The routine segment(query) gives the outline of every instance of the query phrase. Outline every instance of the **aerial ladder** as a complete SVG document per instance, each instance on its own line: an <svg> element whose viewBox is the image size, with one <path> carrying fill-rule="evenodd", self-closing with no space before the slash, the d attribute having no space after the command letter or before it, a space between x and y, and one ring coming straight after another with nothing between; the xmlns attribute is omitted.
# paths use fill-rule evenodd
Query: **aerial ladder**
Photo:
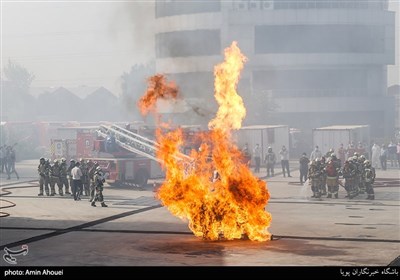
<svg viewBox="0 0 400 280"><path fill-rule="evenodd" d="M125 149L129 151L150 159L154 160L161 163L162 161L156 157L156 153L159 148L159 144L156 142L124 128L114 124L112 125L101 125L97 131L97 135L105 139L108 137L114 137L116 144ZM183 160L186 166L188 163L189 165L194 161L188 156L182 153L176 154L177 160Z"/></svg>

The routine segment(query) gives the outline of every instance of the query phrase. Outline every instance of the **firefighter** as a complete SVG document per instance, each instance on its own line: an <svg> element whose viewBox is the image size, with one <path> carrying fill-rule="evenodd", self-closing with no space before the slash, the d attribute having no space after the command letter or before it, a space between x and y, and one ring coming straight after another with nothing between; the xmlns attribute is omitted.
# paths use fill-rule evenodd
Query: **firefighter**
<svg viewBox="0 0 400 280"><path fill-rule="evenodd" d="M364 163L364 182L367 194L368 194L367 199L372 200L376 199L375 198L373 186L373 184L375 180L376 175L375 170L375 168L371 166L371 164L369 160L366 160Z"/></svg>
<svg viewBox="0 0 400 280"><path fill-rule="evenodd" d="M96 171L96 169L99 165L97 161L95 161L93 165L89 170L89 173L88 173L90 181L90 200L88 201L92 202L94 200L95 196L95 186L94 175Z"/></svg>
<svg viewBox="0 0 400 280"><path fill-rule="evenodd" d="M338 184L339 172L340 168L333 158L337 157L333 154L332 154L330 159L325 167L326 181L326 182L328 189L328 193L327 198L332 198L333 195L337 199L338 197L339 183Z"/></svg>
<svg viewBox="0 0 400 280"><path fill-rule="evenodd" d="M359 191L360 194L364 194L366 190L365 184L365 167L364 163L366 159L364 155L360 155L358 158L358 170L360 178L358 187Z"/></svg>
<svg viewBox="0 0 400 280"><path fill-rule="evenodd" d="M96 207L96 206L95 202L98 201L100 202L102 207L108 207L104 202L103 191L103 187L105 180L102 170L100 166L99 165L96 169L96 171L94 174L94 178L96 194L95 197L91 203L91 206Z"/></svg>
<svg viewBox="0 0 400 280"><path fill-rule="evenodd" d="M356 197L360 192L360 185L361 181L362 169L361 165L359 162L359 155L356 151L354 154L354 155L350 161L355 167L354 188L356 193Z"/></svg>
<svg viewBox="0 0 400 280"><path fill-rule="evenodd" d="M56 160L55 158L53 166L50 169L50 184L51 192L50 196L54 196L55 194L55 185L57 184L60 196L63 196L63 191L62 186L60 182L60 166L57 158Z"/></svg>
<svg viewBox="0 0 400 280"><path fill-rule="evenodd" d="M88 165L87 164L83 158L81 158L80 161L80 168L82 172L82 179L81 177L82 184L82 188L85 196L89 196L90 192L90 186ZM82 191L81 194L82 196Z"/></svg>
<svg viewBox="0 0 400 280"><path fill-rule="evenodd" d="M45 191L47 196L49 196L49 187L47 183L46 185L46 163L45 158L41 157L39 163L38 167L39 181L39 192L38 196L43 196L43 190L45 186Z"/></svg>
<svg viewBox="0 0 400 280"><path fill-rule="evenodd" d="M325 168L327 163L326 160L325 156L322 156L320 160L316 161L319 162L319 167L321 171L321 179L320 188L320 192L322 196L327 195L327 186L326 182L327 180L327 176L325 172Z"/></svg>
<svg viewBox="0 0 400 280"><path fill-rule="evenodd" d="M304 152L300 158L299 160L300 168L299 167L300 173L300 183L302 184L307 180L308 174L308 170L310 161L305 152Z"/></svg>
<svg viewBox="0 0 400 280"><path fill-rule="evenodd" d="M50 175L50 171L52 167L51 164L50 159L46 158L45 161L45 179L44 183L45 185L45 189L49 189L50 191L51 182Z"/></svg>
<svg viewBox="0 0 400 280"><path fill-rule="evenodd" d="M61 159L61 163L59 167L60 169L60 179L61 191L63 188L64 185L65 187L65 194L71 194L69 191L69 182L67 177L68 173L68 170L66 160L67 159L63 158Z"/></svg>
<svg viewBox="0 0 400 280"><path fill-rule="evenodd" d="M316 159L318 160L312 160L309 167L308 174L308 179L310 180L311 184L311 189L313 193L313 198L319 198L321 197L320 188L321 190L322 174L320 160Z"/></svg>
<svg viewBox="0 0 400 280"><path fill-rule="evenodd" d="M356 171L357 173L356 167L353 163L352 157L350 160L346 160L342 171L343 177L345 180L345 185L344 187L347 192L347 197L351 199L354 198L357 194L355 183Z"/></svg>

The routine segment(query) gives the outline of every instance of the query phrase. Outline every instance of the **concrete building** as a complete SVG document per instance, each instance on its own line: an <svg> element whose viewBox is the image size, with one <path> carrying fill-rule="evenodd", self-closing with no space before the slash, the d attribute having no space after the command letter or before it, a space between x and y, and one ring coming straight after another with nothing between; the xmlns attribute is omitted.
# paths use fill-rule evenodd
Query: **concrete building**
<svg viewBox="0 0 400 280"><path fill-rule="evenodd" d="M395 64L395 13L388 10L388 0L369 1L326 0L300 1L277 0L273 1L248 1L156 1L156 72L165 73L179 85L185 98L203 97L207 110L213 107L213 67L222 61L223 49L231 45L232 41L237 41L241 50L248 58L239 85L239 93L243 98L248 110L246 120L247 124L283 124L307 130L312 128L336 124L370 124L372 136L392 135L394 127L394 98L387 95L387 65Z"/></svg>

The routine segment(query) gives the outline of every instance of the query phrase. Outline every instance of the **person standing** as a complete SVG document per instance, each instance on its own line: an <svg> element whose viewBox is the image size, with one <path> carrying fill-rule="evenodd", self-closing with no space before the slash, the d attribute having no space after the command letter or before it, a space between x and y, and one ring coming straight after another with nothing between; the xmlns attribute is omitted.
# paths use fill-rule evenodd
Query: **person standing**
<svg viewBox="0 0 400 280"><path fill-rule="evenodd" d="M373 186L374 181L376 176L375 169L376 168L372 167L369 160L365 160L367 161L364 161L364 173L365 171L364 181L366 189L366 193L368 194L367 199L372 200L376 199L375 198Z"/></svg>
<svg viewBox="0 0 400 280"><path fill-rule="evenodd" d="M341 166L343 166L346 159L346 152L347 152L345 148L344 147L343 143L341 143L339 148L338 150L338 154Z"/></svg>
<svg viewBox="0 0 400 280"><path fill-rule="evenodd" d="M372 165L375 169L378 168L379 168L380 156L380 150L381 150L380 146L375 143L374 143L371 149L371 159Z"/></svg>
<svg viewBox="0 0 400 280"><path fill-rule="evenodd" d="M6 146L5 144L4 146L0 146L0 173L4 173L5 167L5 156L6 150L5 152Z"/></svg>
<svg viewBox="0 0 400 280"><path fill-rule="evenodd" d="M299 160L300 168L299 166L300 174L300 183L302 184L307 180L308 174L308 170L310 161L305 152L304 152L300 158Z"/></svg>
<svg viewBox="0 0 400 280"><path fill-rule="evenodd" d="M397 148L396 144L393 143L393 141L390 141L390 142L387 149L387 156L390 161L390 166L393 167L397 167L397 157L396 152L397 154Z"/></svg>
<svg viewBox="0 0 400 280"><path fill-rule="evenodd" d="M63 191L62 186L60 180L60 166L58 160L59 159L54 159L54 162L50 170L50 186L51 192L50 196L54 196L55 194L55 185L57 185L60 197L61 196L63 196Z"/></svg>
<svg viewBox="0 0 400 280"><path fill-rule="evenodd" d="M312 160L309 166L308 175L308 179L310 180L312 193L313 193L312 198L319 198L321 197L320 188L321 190L320 184L321 186L321 175L322 171L321 168L320 159L315 159L317 160Z"/></svg>
<svg viewBox="0 0 400 280"><path fill-rule="evenodd" d="M105 179L102 170L100 166L98 166L94 175L95 188L96 192L95 198L92 200L91 205L91 206L96 207L96 206L95 202L98 201L100 202L102 207L109 207L105 204L103 194L103 185L105 181Z"/></svg>
<svg viewBox="0 0 400 280"><path fill-rule="evenodd" d="M59 167L60 169L60 177L61 191L63 188L64 185L65 187L65 194L71 194L69 191L69 182L67 176L68 178L68 170L66 160L67 159L63 158L61 159L61 163Z"/></svg>
<svg viewBox="0 0 400 280"><path fill-rule="evenodd" d="M93 165L89 170L89 173L88 173L90 181L90 202L94 201L95 195L95 190L96 184L95 186L94 176L96 172L96 170L99 165L97 161L95 161Z"/></svg>
<svg viewBox="0 0 400 280"><path fill-rule="evenodd" d="M244 160L244 164L247 164L245 165L250 166L251 162L251 154L249 150L248 143L246 143L242 149L243 156Z"/></svg>
<svg viewBox="0 0 400 280"><path fill-rule="evenodd" d="M273 177L274 175L274 168L276 161L276 156L272 149L272 147L268 147L267 153L265 157L264 162L266 163L267 171L267 177Z"/></svg>
<svg viewBox="0 0 400 280"><path fill-rule="evenodd" d="M259 145L260 144L256 144L255 148L253 149L253 153L255 161L255 168L254 172L257 173L261 172L260 171L261 157L261 149Z"/></svg>
<svg viewBox="0 0 400 280"><path fill-rule="evenodd" d="M8 179L12 178L9 176L14 173L19 181L19 176L16 170L15 166L16 158L16 154L14 149L12 146L8 146L7 148L6 159L6 169L8 177L7 179Z"/></svg>
<svg viewBox="0 0 400 280"><path fill-rule="evenodd" d="M315 146L315 148L311 153L310 157L310 161L317 160L317 159L321 159L322 157L322 155L321 151L320 151L318 146Z"/></svg>
<svg viewBox="0 0 400 280"><path fill-rule="evenodd" d="M81 179L83 175L81 170L80 167L80 162L78 161L73 168L72 167L71 173L73 184L73 193L74 199L75 201L80 200L80 195L82 191L82 183Z"/></svg>
<svg viewBox="0 0 400 280"><path fill-rule="evenodd" d="M400 139L397 144L397 149L396 147L397 152L396 155L397 153L397 158L399 170L400 168Z"/></svg>
<svg viewBox="0 0 400 280"><path fill-rule="evenodd" d="M279 152L281 160L281 164L282 168L283 176L286 177L286 173L287 171L288 177L291 177L290 173L289 162L289 153L284 144Z"/></svg>
<svg viewBox="0 0 400 280"><path fill-rule="evenodd" d="M388 153L387 150L386 145L383 144L380 151L380 159L382 170L386 170L387 168L387 157Z"/></svg>
<svg viewBox="0 0 400 280"><path fill-rule="evenodd" d="M37 168L39 176L39 192L38 196L43 196L43 192L45 188L46 195L49 196L49 187L47 183L46 185L46 164L45 159L43 156L41 159L40 157L38 168Z"/></svg>
<svg viewBox="0 0 400 280"><path fill-rule="evenodd" d="M67 176L68 174L70 189L71 187L72 196L74 195L74 191L72 175L71 172L73 168L74 168L76 163L74 159L72 159L71 158L70 163L67 170Z"/></svg>

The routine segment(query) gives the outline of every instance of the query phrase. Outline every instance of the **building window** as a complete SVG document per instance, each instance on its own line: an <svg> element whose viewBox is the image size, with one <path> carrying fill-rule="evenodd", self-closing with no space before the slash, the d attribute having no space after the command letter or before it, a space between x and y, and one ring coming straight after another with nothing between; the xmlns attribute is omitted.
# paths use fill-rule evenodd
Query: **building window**
<svg viewBox="0 0 400 280"><path fill-rule="evenodd" d="M255 27L255 53L259 54L266 53L383 53L385 41L385 30L384 26L370 25L274 25L268 26L264 25Z"/></svg>
<svg viewBox="0 0 400 280"><path fill-rule="evenodd" d="M194 30L190 31L181 31L162 33L156 34L156 58L177 57L200 56L216 55L220 55L221 49L220 34L220 30Z"/></svg>
<svg viewBox="0 0 400 280"><path fill-rule="evenodd" d="M156 2L155 0L156 16L157 18L171 16L187 14L203 13L214 12L219 12L221 9L220 5L220 1L215 0L211 1L178 1L170 0L166 1L158 0Z"/></svg>
<svg viewBox="0 0 400 280"><path fill-rule="evenodd" d="M360 96L365 95L368 83L366 71L358 69L336 69L334 70L321 69L317 70L279 70L253 71L253 86L255 91L260 92L271 92L274 97L327 97L350 96Z"/></svg>

